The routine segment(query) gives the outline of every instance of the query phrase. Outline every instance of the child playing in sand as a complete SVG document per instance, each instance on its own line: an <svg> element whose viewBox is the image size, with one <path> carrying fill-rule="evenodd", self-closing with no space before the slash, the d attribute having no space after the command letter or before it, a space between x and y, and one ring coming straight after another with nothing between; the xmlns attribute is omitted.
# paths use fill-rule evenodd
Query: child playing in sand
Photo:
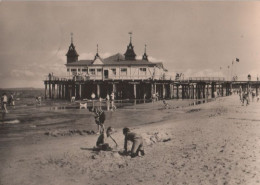
<svg viewBox="0 0 260 185"><path fill-rule="evenodd" d="M143 157L145 155L143 145L143 138L139 135L135 133L132 132L131 133L129 128L124 128L123 131L124 136L125 134L124 148L124 152L127 153L127 142L130 141L133 143L132 146L131 152L131 156L132 158L138 156L140 152Z"/></svg>
<svg viewBox="0 0 260 185"><path fill-rule="evenodd" d="M98 150L102 150L106 151L107 150L111 150L111 148L107 142L106 143L106 138L107 138L113 139L112 140L116 145L117 148L118 146L118 145L116 141L112 138L113 129L112 127L108 127L106 132L106 136L108 137L105 137L105 134L103 130L103 132L98 138L96 144L96 146Z"/></svg>

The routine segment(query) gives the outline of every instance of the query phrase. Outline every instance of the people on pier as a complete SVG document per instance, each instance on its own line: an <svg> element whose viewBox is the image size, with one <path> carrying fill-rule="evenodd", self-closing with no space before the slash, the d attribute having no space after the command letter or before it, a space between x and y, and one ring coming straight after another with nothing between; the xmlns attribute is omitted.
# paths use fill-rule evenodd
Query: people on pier
<svg viewBox="0 0 260 185"><path fill-rule="evenodd" d="M130 129L126 127L123 129L123 133L125 137L124 142L124 153L128 154L127 153L127 145L128 141L130 141L134 144L132 144L131 155L132 158L138 156L139 156L139 152L143 157L145 155L144 151L143 140L142 136L139 135L139 134L132 132L130 132Z"/></svg>
<svg viewBox="0 0 260 185"><path fill-rule="evenodd" d="M107 150L111 150L113 149L109 146L107 138L110 138L116 145L117 148L118 146L118 145L114 138L111 135L113 134L114 130L112 127L108 127L105 134L104 129L98 138L96 144L96 146L98 150L102 150L107 151Z"/></svg>

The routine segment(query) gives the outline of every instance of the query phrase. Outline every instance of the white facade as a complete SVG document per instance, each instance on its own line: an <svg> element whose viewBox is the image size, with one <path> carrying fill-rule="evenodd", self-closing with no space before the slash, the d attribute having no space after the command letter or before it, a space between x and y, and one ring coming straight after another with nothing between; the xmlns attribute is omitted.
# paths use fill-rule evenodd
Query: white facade
<svg viewBox="0 0 260 185"><path fill-rule="evenodd" d="M153 67L149 67L145 65L143 66L109 66L93 65L91 66L67 66L67 77L80 76L87 79L94 80L124 80L139 79L143 80L148 79L164 79L166 75L165 76L165 71L161 68L155 66Z"/></svg>

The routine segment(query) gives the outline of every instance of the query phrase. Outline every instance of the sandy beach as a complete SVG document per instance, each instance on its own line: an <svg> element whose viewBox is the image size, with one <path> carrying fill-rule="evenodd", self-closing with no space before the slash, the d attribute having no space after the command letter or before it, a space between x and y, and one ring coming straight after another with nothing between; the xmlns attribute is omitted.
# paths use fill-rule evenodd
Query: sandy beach
<svg viewBox="0 0 260 185"><path fill-rule="evenodd" d="M33 106L29 107L17 107L6 116L7 122L1 122L0 155L0 184L7 185L47 185L72 184L79 185L88 184L103 185L140 184L144 185L157 184L188 184L216 184L231 185L235 184L248 185L260 184L260 102L250 102L250 106L242 106L237 95L219 98L215 101L192 106L177 105L176 101L169 102L172 108L164 109L161 101L154 104L150 103L124 107L113 112L106 112L107 118L105 125L114 127L116 132L112 136L118 142L119 147L113 147L113 151L105 151L97 152L92 150L98 136L90 131L96 131L93 114L87 110L66 110L54 109L47 105L37 109ZM145 156L133 158L119 154L123 149L123 138L122 129L126 125L133 131L141 134L145 141ZM18 122L11 122L17 118ZM60 103L56 102L59 108ZM111 141L110 145L115 146Z"/></svg>

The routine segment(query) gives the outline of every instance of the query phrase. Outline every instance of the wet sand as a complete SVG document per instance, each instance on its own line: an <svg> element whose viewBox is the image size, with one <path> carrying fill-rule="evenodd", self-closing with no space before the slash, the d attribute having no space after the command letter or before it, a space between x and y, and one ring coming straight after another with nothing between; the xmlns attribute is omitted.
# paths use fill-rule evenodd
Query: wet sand
<svg viewBox="0 0 260 185"><path fill-rule="evenodd" d="M148 184L246 184L251 185L260 183L260 103L253 102L248 106L241 106L237 94L230 97L220 98L209 103L192 106L185 106L188 102L169 102L171 109L163 109L162 102L141 104L134 106L127 106L114 112L106 112L107 118L105 125L116 127L116 133L112 134L120 146L112 151L95 152L91 150L95 143L98 136L86 132L92 130L96 131L96 127L92 113L84 109L79 110L69 109L53 109L47 104L39 108L30 107L12 110L5 118L11 120L19 119L19 123L2 123L0 137L1 146L0 153L1 170L0 175L0 184L20 184L24 185L37 184L69 184ZM145 141L145 149L146 155L143 157L131 158L127 156L122 156L117 152L123 150L123 137L122 130L123 126L129 126L131 130L141 134ZM60 106L60 102L55 103Z"/></svg>

